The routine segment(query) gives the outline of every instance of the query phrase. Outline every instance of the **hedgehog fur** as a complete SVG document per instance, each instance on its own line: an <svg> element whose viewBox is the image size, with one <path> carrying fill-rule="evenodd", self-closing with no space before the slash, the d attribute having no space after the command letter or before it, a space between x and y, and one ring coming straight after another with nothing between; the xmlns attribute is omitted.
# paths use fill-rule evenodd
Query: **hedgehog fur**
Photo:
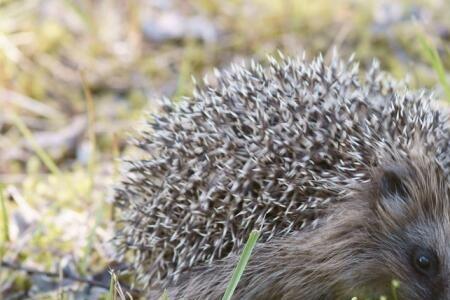
<svg viewBox="0 0 450 300"><path fill-rule="evenodd" d="M447 176L450 169L450 136L446 116L441 110L433 106L433 97L428 91L412 91L380 71L379 64L375 61L367 73L360 72L357 63L351 58L345 61L336 56L328 63L320 56L309 62L304 57L286 58L281 55L277 58L269 57L267 66L252 62L248 65L233 66L229 69L215 72L215 83L196 88L192 96L176 107L166 103L162 114L151 119L136 143L145 153L144 159L127 160L122 182L117 186L114 200L120 211L120 223L115 240L120 259L131 251L134 270L145 287L160 286L164 287L177 282L182 274L198 266L207 266L239 252L253 228L261 231L260 243L268 243L271 239L287 236L307 226L312 226L323 217L327 207L338 201L350 186L368 181L371 168L376 167L385 153L394 152L405 158L419 146L427 156L435 157Z"/></svg>

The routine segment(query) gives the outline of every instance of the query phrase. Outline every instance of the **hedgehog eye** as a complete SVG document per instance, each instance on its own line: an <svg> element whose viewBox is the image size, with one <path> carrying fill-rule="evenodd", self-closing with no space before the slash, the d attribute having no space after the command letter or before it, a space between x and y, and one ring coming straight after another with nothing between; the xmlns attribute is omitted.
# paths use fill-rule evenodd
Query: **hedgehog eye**
<svg viewBox="0 0 450 300"><path fill-rule="evenodd" d="M437 260L436 256L433 252L426 249L418 248L413 252L412 259L412 264L415 270L419 273L423 275L431 276L436 274L437 272Z"/></svg>

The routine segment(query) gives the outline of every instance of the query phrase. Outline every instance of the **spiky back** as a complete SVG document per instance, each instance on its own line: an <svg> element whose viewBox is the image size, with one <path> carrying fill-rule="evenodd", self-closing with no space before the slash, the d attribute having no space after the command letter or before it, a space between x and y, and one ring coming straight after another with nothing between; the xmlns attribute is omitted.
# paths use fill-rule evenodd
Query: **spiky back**
<svg viewBox="0 0 450 300"><path fill-rule="evenodd" d="M443 114L430 106L430 97L424 93L411 92L399 87L380 72L376 62L362 81L356 64L335 59L327 66L320 57L311 62L281 57L281 63L270 57L267 68L253 62L249 68L232 66L231 71L216 74L218 84L195 90L193 97L178 107L167 109L166 114L150 122L148 130L142 134L138 144L149 155L147 160L129 161L123 180L115 194L115 202L121 209L122 224L116 238L120 256L131 250L134 254L134 266L142 281L149 285L176 280L181 273L196 265L214 261L240 249L251 230L256 228L262 231L261 241L288 234L319 218L330 203L337 201L347 186L366 180L369 172L369 166L377 165L380 153L394 149L406 155L418 145L427 153L436 156L445 169L449 170L449 134Z"/></svg>

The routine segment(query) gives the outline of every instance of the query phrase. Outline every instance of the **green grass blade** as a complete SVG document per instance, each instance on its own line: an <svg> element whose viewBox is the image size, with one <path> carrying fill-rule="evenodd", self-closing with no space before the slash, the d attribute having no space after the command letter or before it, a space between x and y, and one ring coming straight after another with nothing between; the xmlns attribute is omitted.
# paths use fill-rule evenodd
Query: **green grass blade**
<svg viewBox="0 0 450 300"><path fill-rule="evenodd" d="M234 292L243 273L248 262L254 247L260 235L260 232L256 230L253 230L250 235L246 243L238 263L232 275L232 277L223 296L222 300L230 300Z"/></svg>
<svg viewBox="0 0 450 300"><path fill-rule="evenodd" d="M9 222L7 210L3 192L4 192L4 188L2 184L0 184L0 207L1 211L0 212L2 219L2 227L3 231L2 238L2 244L7 242L10 241L9 228Z"/></svg>
<svg viewBox="0 0 450 300"><path fill-rule="evenodd" d="M19 116L13 112L11 115L12 116L12 120L14 124L19 130L24 137L28 142L33 150L39 158L49 170L53 174L58 176L61 175L61 172L54 161L52 159L45 151L36 141L33 136L33 135Z"/></svg>
<svg viewBox="0 0 450 300"><path fill-rule="evenodd" d="M80 72L81 82L82 82L83 90L86 102L86 107L88 122L88 133L90 144L91 149L90 155L88 163L88 172L90 180L90 189L91 197L94 188L95 182L96 157L97 146L95 128L95 109L94 102L91 91L88 85L88 83L83 72Z"/></svg>
<svg viewBox="0 0 450 300"><path fill-rule="evenodd" d="M447 79L446 72L441 59L437 50L423 35L419 35L419 41L421 45L424 54L426 58L429 62L436 73L438 77L439 81L442 86L444 90L445 96L450 103L450 84Z"/></svg>
<svg viewBox="0 0 450 300"><path fill-rule="evenodd" d="M159 299L160 300L170 300L170 298L169 298L167 290L164 290L164 292Z"/></svg>
<svg viewBox="0 0 450 300"><path fill-rule="evenodd" d="M9 229L9 219L5 201L3 194L4 189L3 184L0 183L0 215L2 220L1 224L0 229L2 233L0 237L0 260L2 260L6 252L7 246L7 244L10 240Z"/></svg>
<svg viewBox="0 0 450 300"><path fill-rule="evenodd" d="M116 299L115 288L115 275L112 271L111 273L111 276L109 290L107 297L107 300L114 300Z"/></svg>
<svg viewBox="0 0 450 300"><path fill-rule="evenodd" d="M400 284L398 280L393 280L391 284L392 294L392 296L394 300L398 300L397 290L398 290Z"/></svg>

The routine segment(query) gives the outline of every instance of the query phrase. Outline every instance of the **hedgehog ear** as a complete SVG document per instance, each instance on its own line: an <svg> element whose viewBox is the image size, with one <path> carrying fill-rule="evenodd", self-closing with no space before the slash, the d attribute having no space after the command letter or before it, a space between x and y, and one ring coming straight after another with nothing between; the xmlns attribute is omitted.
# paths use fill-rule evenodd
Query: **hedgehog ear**
<svg viewBox="0 0 450 300"><path fill-rule="evenodd" d="M379 187L380 194L382 198L390 198L394 196L402 197L404 200L407 196L407 189L405 183L405 181L408 175L408 170L406 166L398 165L390 166L382 168L379 183Z"/></svg>

